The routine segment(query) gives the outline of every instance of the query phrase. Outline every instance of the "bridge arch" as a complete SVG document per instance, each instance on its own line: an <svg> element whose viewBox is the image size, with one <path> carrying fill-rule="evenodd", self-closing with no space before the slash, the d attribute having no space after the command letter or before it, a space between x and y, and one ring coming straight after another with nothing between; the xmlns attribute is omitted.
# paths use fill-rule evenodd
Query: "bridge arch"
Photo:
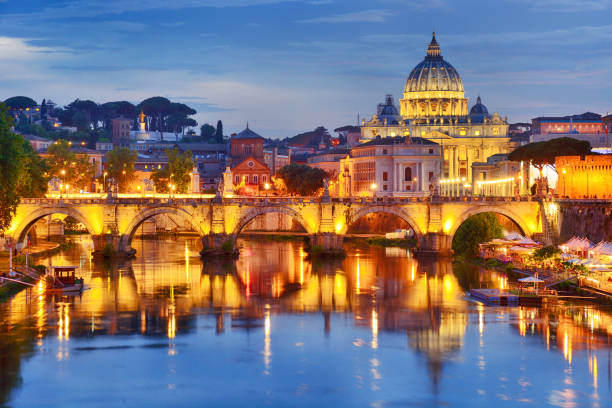
<svg viewBox="0 0 612 408"><path fill-rule="evenodd" d="M234 242L241 231L248 223L258 216L268 213L278 213L290 216L300 224L308 234L314 234L308 223L300 213L290 207L280 206L270 206L268 207L256 207L249 210L243 215L241 216L232 233L232 238Z"/></svg>
<svg viewBox="0 0 612 408"><path fill-rule="evenodd" d="M145 209L139 212L130 222L122 235L123 247L130 250L132 240L139 226L148 219L158 215L167 214L174 215L182 218L188 220L194 230L200 235L202 235L201 226L194 219L194 215L185 209L181 208L164 206L159 206Z"/></svg>
<svg viewBox="0 0 612 408"><path fill-rule="evenodd" d="M361 218L369 214L376 213L384 213L394 215L405 221L412 229L418 241L422 238L423 232L414 218L401 208L386 206L365 206L360 208L349 216L350 218L347 217L347 222L340 231L340 233L345 234L351 225Z"/></svg>
<svg viewBox="0 0 612 408"><path fill-rule="evenodd" d="M517 225L521 231L522 235L527 236L531 235L529 226L524 222L523 218L507 208L492 206L479 206L465 211L458 217L448 232L449 242L452 243L455 234L459 227L470 217L482 213L493 213L502 215L506 217Z"/></svg>
<svg viewBox="0 0 612 408"><path fill-rule="evenodd" d="M94 224L84 215L78 210L72 207L64 206L58 206L54 207L45 207L39 208L26 215L18 224L14 231L13 236L16 242L24 242L27 233L34 224L41 219L47 216L55 214L63 214L74 218L85 226L89 234L94 235L97 231Z"/></svg>

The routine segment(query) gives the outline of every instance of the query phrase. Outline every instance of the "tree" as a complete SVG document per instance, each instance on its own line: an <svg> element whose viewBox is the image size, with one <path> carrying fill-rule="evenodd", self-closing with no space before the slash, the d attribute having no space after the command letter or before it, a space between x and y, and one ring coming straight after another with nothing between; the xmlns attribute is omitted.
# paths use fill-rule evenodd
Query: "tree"
<svg viewBox="0 0 612 408"><path fill-rule="evenodd" d="M223 121L219 120L218 121L215 134L215 141L218 143L223 143L223 127L222 122Z"/></svg>
<svg viewBox="0 0 612 408"><path fill-rule="evenodd" d="M591 154L591 144L587 141L583 141L567 137L563 137L541 142L536 142L521 146L516 149L508 155L508 159L512 161L521 161L530 162L539 172L541 178L543 175L543 170L546 165L554 166L556 156L566 156L579 155L581 156Z"/></svg>
<svg viewBox="0 0 612 408"><path fill-rule="evenodd" d="M8 115L6 106L0 103L0 173L2 177L0 184L0 231L4 231L9 227L17 206L20 200L18 189L18 184L22 170L24 154L23 149L23 137L10 131L12 124L12 118Z"/></svg>
<svg viewBox="0 0 612 408"><path fill-rule="evenodd" d="M5 102L6 106L13 110L25 110L29 108L35 108L37 105L36 101L31 98L24 96L16 96L6 99Z"/></svg>
<svg viewBox="0 0 612 408"><path fill-rule="evenodd" d="M89 161L86 155L77 155L71 151L68 141L62 139L58 140L48 148L48 158L49 174L51 178L55 177L60 179L63 184L67 184L72 187L78 189L89 190L90 185L95 173L95 168Z"/></svg>
<svg viewBox="0 0 612 408"><path fill-rule="evenodd" d="M154 119L149 124L149 129L162 132L164 129L164 117L171 112L171 102L166 98L157 96L159 97L153 97L143 100L138 106L144 113L144 114Z"/></svg>
<svg viewBox="0 0 612 408"><path fill-rule="evenodd" d="M216 130L213 126L207 123L203 125L202 125L200 129L200 135L203 140L203 141L207 141L213 138L214 135Z"/></svg>
<svg viewBox="0 0 612 408"><path fill-rule="evenodd" d="M90 123L86 113L79 111L77 111L72 117L72 121L74 125L74 126L78 127L76 128L81 131L88 130L89 128Z"/></svg>
<svg viewBox="0 0 612 408"><path fill-rule="evenodd" d="M191 180L191 174L194 164L191 151L180 152L178 149L166 149L165 152L168 157L168 164L160 169L156 169L152 174L151 179L154 183L157 192L164 193L171 191L169 186L175 186L174 192L181 193L185 193L189 191Z"/></svg>
<svg viewBox="0 0 612 408"><path fill-rule="evenodd" d="M46 119L47 115L47 108L46 101L44 98L41 104L41 109L40 111L41 117L43 120Z"/></svg>
<svg viewBox="0 0 612 408"><path fill-rule="evenodd" d="M282 179L289 193L302 196L309 196L313 195L323 188L324 180L329 176L323 169L315 168L305 165L291 164L281 168L277 173L276 177Z"/></svg>
<svg viewBox="0 0 612 408"><path fill-rule="evenodd" d="M502 236L502 228L495 214L491 213L480 213L470 217L460 225L455 234L452 244L452 248L455 254L462 255L469 258L476 256L479 244Z"/></svg>
<svg viewBox="0 0 612 408"><path fill-rule="evenodd" d="M23 139L23 147L24 157L23 168L19 178L18 187L18 194L22 197L35 198L40 197L44 197L47 191L49 178L48 171L49 169L45 160L43 160L33 148L29 141Z"/></svg>
<svg viewBox="0 0 612 408"><path fill-rule="evenodd" d="M107 152L105 156L106 162L106 169L108 173L108 177L114 178L118 184L119 192L128 192L129 187L136 177L134 164L137 158L137 152L125 147L116 147L111 151Z"/></svg>

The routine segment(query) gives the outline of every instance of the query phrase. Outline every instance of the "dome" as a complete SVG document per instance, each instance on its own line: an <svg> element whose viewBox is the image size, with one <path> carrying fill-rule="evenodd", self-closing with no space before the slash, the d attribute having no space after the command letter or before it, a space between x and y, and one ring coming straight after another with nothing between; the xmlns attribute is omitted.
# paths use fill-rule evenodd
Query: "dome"
<svg viewBox="0 0 612 408"><path fill-rule="evenodd" d="M428 47L426 58L412 70L407 79L404 92L407 94L413 92L430 92L434 91L447 92L459 92L463 95L464 89L460 76L454 67L443 59L440 51L440 47L435 38L435 33L433 33L431 42Z"/></svg>
<svg viewBox="0 0 612 408"><path fill-rule="evenodd" d="M476 104L472 106L471 110L470 111L470 115L479 115L488 116L488 110L485 105L482 104L480 96L478 96Z"/></svg>

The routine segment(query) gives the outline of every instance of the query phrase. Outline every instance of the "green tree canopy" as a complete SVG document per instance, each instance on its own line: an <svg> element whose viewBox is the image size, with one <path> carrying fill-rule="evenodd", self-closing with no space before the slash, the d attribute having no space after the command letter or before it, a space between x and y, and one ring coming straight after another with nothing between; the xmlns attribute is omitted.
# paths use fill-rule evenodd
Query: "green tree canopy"
<svg viewBox="0 0 612 408"><path fill-rule="evenodd" d="M68 184L71 188L78 189L89 190L93 178L95 174L95 168L89 161L87 155L76 155L70 148L68 141L61 139L50 146L48 150L48 156L47 160L49 169L49 174L51 178L57 177L64 184Z"/></svg>
<svg viewBox="0 0 612 408"><path fill-rule="evenodd" d="M460 225L455 234L452 244L452 248L455 254L471 258L477 255L478 245L479 244L502 236L502 228L495 214L491 213L480 213L470 217Z"/></svg>
<svg viewBox="0 0 612 408"><path fill-rule="evenodd" d="M2 177L0 184L0 231L6 230L10 225L13 216L20 199L18 191L18 184L23 167L24 154L23 149L23 137L10 131L12 124L12 119L7 113L7 109L4 104L0 104L0 173Z"/></svg>
<svg viewBox="0 0 612 408"><path fill-rule="evenodd" d="M519 147L508 155L508 159L512 161L522 161L529 162L539 170L541 177L543 169L547 165L554 166L556 156L586 155L591 154L591 144L587 141L583 141L567 137L561 137L547 141L530 143Z"/></svg>
<svg viewBox="0 0 612 408"><path fill-rule="evenodd" d="M37 155L30 143L21 136L10 131L12 120L5 105L0 102L0 228L0 232L7 229L10 225L11 221L21 197L40 197L46 192L46 169L44 161Z"/></svg>
<svg viewBox="0 0 612 408"><path fill-rule="evenodd" d="M315 194L323 187L325 178L329 177L325 171L321 169L299 164L291 164L281 168L277 173L276 177L281 178L284 182L288 192L292 194L303 196L310 196Z"/></svg>
<svg viewBox="0 0 612 408"><path fill-rule="evenodd" d="M111 151L107 152L105 156L106 160L106 170L108 173L108 177L112 177L117 181L119 190L121 192L128 192L130 185L134 180L136 178L134 165L137 158L137 152L125 147L116 147Z"/></svg>
<svg viewBox="0 0 612 408"><path fill-rule="evenodd" d="M7 107L11 109L18 110L24 110L28 108L33 108L37 106L37 102L31 98L24 96L15 96L10 98L9 98L4 101Z"/></svg>
<svg viewBox="0 0 612 408"><path fill-rule="evenodd" d="M200 129L200 134L201 138L205 141L208 141L213 138L213 137L215 133L215 127L207 123L203 124Z"/></svg>
<svg viewBox="0 0 612 408"><path fill-rule="evenodd" d="M194 163L191 151L180 152L178 149L166 149L165 151L168 157L168 164L160 169L156 169L151 176L151 180L153 180L157 192L166 193L170 191L169 184L176 186L174 192L179 193L185 193L189 191L191 179L191 172L194 166Z"/></svg>
<svg viewBox="0 0 612 408"><path fill-rule="evenodd" d="M215 135L215 141L218 143L223 143L223 128L222 121L220 120L218 120Z"/></svg>

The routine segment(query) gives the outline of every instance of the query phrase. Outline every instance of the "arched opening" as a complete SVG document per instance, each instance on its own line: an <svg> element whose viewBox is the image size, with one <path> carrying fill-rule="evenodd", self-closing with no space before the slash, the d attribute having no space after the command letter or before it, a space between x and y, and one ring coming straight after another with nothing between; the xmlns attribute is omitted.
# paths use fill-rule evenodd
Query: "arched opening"
<svg viewBox="0 0 612 408"><path fill-rule="evenodd" d="M454 254L471 258L476 256L478 252L478 245L496 239L505 237L511 234L519 234L525 236L526 228L519 223L512 215L494 211L481 211L466 214L450 233L451 244Z"/></svg>
<svg viewBox="0 0 612 408"><path fill-rule="evenodd" d="M178 208L162 208L148 209L140 213L135 217L127 228L123 243L124 249L132 249L132 240L136 237L142 241L149 240L166 239L169 237L173 239L192 238L201 236L201 232L198 223L194 220L193 215L182 209Z"/></svg>
<svg viewBox="0 0 612 408"><path fill-rule="evenodd" d="M381 207L379 208L364 208L358 211L350 217L350 222L347 223L345 236L352 239L357 239L357 243L361 239L366 239L369 244L388 246L396 246L404 248L413 248L418 247L421 240L421 233L416 222L407 214L400 210Z"/></svg>
<svg viewBox="0 0 612 408"><path fill-rule="evenodd" d="M234 240L240 235L264 235L268 234L289 235L308 235L309 231L306 222L300 214L289 208L271 207L267 208L255 209L242 216L237 225L233 234Z"/></svg>
<svg viewBox="0 0 612 408"><path fill-rule="evenodd" d="M79 211L69 208L43 208L33 212L23 219L17 227L13 236L16 242L16 247L19 251L27 246L32 250L39 252L54 248L57 244L65 241L68 236L70 241L81 243L85 248L89 250L93 249L93 243L90 236L95 232L93 225Z"/></svg>

